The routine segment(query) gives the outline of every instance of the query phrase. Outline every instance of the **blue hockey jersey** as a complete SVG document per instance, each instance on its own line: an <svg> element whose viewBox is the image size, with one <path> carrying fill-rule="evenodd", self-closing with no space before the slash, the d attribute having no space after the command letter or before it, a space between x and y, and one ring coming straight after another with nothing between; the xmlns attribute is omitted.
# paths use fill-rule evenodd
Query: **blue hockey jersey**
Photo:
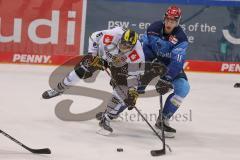
<svg viewBox="0 0 240 160"><path fill-rule="evenodd" d="M185 34L180 26L176 27L170 35L168 35L164 34L163 29L164 29L164 25L162 21L157 21L152 24L148 27L147 32L142 36L140 40L142 41L143 45L143 49L145 56L146 61L151 62L155 59L157 58L160 62L164 63L168 68L168 72L166 76L171 80L175 78L183 69L183 67L186 57L186 51L188 47L188 40L186 34Z"/></svg>

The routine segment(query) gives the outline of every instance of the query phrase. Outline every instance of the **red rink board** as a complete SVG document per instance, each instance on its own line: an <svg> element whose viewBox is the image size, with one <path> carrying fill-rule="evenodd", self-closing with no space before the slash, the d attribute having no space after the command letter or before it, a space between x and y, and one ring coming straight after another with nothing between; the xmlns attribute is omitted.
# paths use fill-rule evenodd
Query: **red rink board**
<svg viewBox="0 0 240 160"><path fill-rule="evenodd" d="M0 63L15 63L36 64L45 64L60 65L73 58L77 56L78 55L49 55L31 54L5 53L1 53L0 56ZM231 73L240 73L240 62L220 62L200 61L196 61L188 60L187 62L186 60L184 67L185 71L207 72Z"/></svg>
<svg viewBox="0 0 240 160"><path fill-rule="evenodd" d="M186 71L190 71L207 72L212 72L229 73L240 73L240 62L221 62L203 61L192 61L190 60L185 63L184 68Z"/></svg>

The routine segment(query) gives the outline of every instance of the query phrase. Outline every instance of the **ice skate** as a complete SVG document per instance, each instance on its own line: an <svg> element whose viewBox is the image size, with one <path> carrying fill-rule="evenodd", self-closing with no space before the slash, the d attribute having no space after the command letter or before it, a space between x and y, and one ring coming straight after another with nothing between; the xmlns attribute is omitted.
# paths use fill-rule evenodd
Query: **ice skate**
<svg viewBox="0 0 240 160"><path fill-rule="evenodd" d="M99 125L101 128L96 132L101 135L106 136L110 135L113 131L113 130L110 125L110 120L111 120L108 116L104 114L102 117L100 123L99 121Z"/></svg>
<svg viewBox="0 0 240 160"><path fill-rule="evenodd" d="M168 121L167 120L161 121L163 120L158 119L155 125L155 128L160 131L158 132L161 133L162 129L162 122L163 124L163 128L165 133L165 137L168 138L174 138L176 133L176 129L175 129L170 126Z"/></svg>

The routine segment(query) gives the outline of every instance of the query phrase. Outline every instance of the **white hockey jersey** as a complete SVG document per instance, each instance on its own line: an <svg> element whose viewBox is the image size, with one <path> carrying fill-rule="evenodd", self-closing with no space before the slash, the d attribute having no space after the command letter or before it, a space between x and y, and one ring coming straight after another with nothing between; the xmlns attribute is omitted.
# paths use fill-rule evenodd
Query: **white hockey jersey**
<svg viewBox="0 0 240 160"><path fill-rule="evenodd" d="M121 27L117 27L109 30L105 30L94 32L89 38L89 40L88 53L92 53L95 57L97 55L106 61L109 65L109 66L118 67L123 67L127 65L125 64L128 64L126 76L127 76L128 86L136 88L138 84L138 79L140 75L144 73L145 59L142 47L140 42L138 40L134 48L130 51L125 53L121 53L118 47L118 44L125 30Z"/></svg>

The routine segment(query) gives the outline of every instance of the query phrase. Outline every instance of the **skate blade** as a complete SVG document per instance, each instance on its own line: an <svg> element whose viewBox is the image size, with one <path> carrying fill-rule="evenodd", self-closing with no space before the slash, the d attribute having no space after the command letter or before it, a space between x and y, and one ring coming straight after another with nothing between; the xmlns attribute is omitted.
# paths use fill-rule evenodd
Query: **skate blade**
<svg viewBox="0 0 240 160"><path fill-rule="evenodd" d="M113 133L102 128L101 128L95 132L98 134L104 136L108 136L112 134Z"/></svg>

